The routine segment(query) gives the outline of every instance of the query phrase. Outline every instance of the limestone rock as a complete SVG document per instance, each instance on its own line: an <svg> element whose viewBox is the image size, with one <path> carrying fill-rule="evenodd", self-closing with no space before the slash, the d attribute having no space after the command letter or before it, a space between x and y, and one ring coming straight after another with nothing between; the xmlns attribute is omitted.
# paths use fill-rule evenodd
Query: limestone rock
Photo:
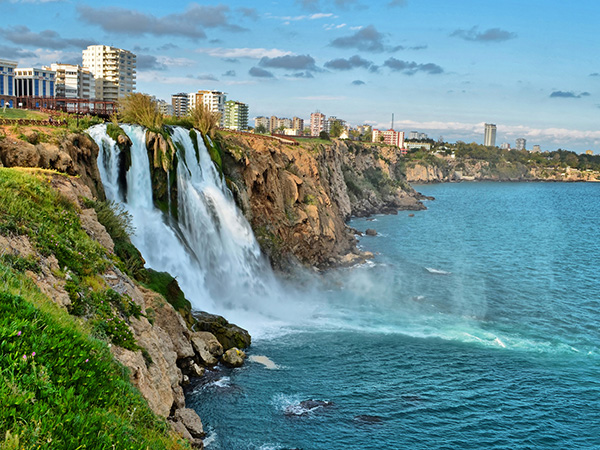
<svg viewBox="0 0 600 450"><path fill-rule="evenodd" d="M197 413L193 409L187 408L183 408L176 410L174 417L177 421L180 421L194 438L203 438L205 434L201 420Z"/></svg>
<svg viewBox="0 0 600 450"><path fill-rule="evenodd" d="M232 348L227 350L223 356L222 360L225 365L229 367L238 367L242 366L246 355L244 352L236 348Z"/></svg>
<svg viewBox="0 0 600 450"><path fill-rule="evenodd" d="M191 341L196 352L202 363L208 366L212 366L216 365L219 359L223 354L223 347L212 333L206 332L196 332L191 334Z"/></svg>
<svg viewBox="0 0 600 450"><path fill-rule="evenodd" d="M199 312L195 311L193 315L196 322L195 329L212 333L222 345L224 351L234 347L241 348L246 348L250 346L251 342L250 334L245 330L233 324L230 324L226 319L221 316L211 314L204 312Z"/></svg>
<svg viewBox="0 0 600 450"><path fill-rule="evenodd" d="M103 225L98 222L96 211L92 207L81 211L80 215L81 225L84 230L94 239L106 248L112 252L114 251L114 243L111 237L108 233Z"/></svg>

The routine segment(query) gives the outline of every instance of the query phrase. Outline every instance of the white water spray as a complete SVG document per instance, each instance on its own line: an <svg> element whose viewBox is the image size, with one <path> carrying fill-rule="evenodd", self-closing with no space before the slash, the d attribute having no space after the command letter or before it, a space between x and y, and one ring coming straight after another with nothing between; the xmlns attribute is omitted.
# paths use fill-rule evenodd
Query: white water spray
<svg viewBox="0 0 600 450"><path fill-rule="evenodd" d="M148 266L159 271L165 271L176 277L183 291L195 309L221 314L256 334L266 331L265 327L275 329L303 315L301 305L296 302L281 302L291 294L275 278L254 237L251 227L236 206L230 193L214 165L200 137L197 153L188 131L182 128L174 128L172 138L177 148L177 187L178 221L170 220L153 205L150 167L144 129L138 126L121 125L133 143L131 150L131 166L127 172L127 190L123 193L118 182L120 151L114 140L107 135L105 125L98 125L87 131L100 147L98 165L108 199L122 203L131 215L134 234L131 239L143 256Z"/></svg>

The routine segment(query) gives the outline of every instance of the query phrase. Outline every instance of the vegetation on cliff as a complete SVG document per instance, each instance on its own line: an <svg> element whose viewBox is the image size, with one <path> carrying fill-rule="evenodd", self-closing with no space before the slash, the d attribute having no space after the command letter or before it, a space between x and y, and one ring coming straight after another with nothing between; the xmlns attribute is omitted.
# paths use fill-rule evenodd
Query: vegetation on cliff
<svg viewBox="0 0 600 450"><path fill-rule="evenodd" d="M0 169L0 239L31 245L34 252L17 254L2 252L0 260L0 281L3 287L0 297L0 396L4 401L0 412L0 441L6 449L37 448L127 448L141 449L186 448L186 444L173 437L166 422L155 415L141 395L131 384L127 369L115 362L109 350L109 344L137 350L137 345L127 324L129 320L142 314L140 308L129 298L110 289L100 274L111 264L125 264L115 255L110 253L83 230L75 205L51 188L55 175L41 171ZM44 273L62 282L69 295L71 313L89 319L82 322L40 291L34 280L50 267L53 273Z"/></svg>

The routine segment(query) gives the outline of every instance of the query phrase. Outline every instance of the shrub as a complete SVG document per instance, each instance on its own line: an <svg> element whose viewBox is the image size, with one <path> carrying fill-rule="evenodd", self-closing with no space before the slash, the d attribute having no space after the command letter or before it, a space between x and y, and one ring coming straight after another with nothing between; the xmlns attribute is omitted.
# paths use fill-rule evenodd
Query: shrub
<svg viewBox="0 0 600 450"><path fill-rule="evenodd" d="M209 136L212 140L220 124L220 113L211 111L208 106L201 104L197 104L195 108L190 111L189 117L194 127L198 129L204 136Z"/></svg>
<svg viewBox="0 0 600 450"><path fill-rule="evenodd" d="M163 117L158 108L157 102L148 95L140 93L131 93L124 98L119 104L118 118L120 122L136 124L141 125L149 129L156 131L160 130L163 125Z"/></svg>

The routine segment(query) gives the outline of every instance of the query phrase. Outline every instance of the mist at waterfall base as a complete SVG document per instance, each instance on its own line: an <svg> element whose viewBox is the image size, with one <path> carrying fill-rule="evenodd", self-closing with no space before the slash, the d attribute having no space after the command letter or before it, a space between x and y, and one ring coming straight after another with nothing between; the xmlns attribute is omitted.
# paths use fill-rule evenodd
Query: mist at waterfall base
<svg viewBox="0 0 600 450"><path fill-rule="evenodd" d="M254 336L247 363L240 369L217 368L190 386L186 402L200 413L208 434L205 444L208 449L413 449L600 448L600 365L598 355L600 304L597 286L600 208L600 184L527 183L481 183L420 186L419 191L436 197L426 211L353 220L350 225L358 229L376 228L378 236L360 238L360 246L377 254L371 264L331 272L317 278L305 274L297 280L277 280L260 256L250 230L235 208L227 210L220 200L233 204L226 190L210 193L198 178L190 182L188 195L208 205L209 216L235 221L214 226L203 224L206 239L196 246L188 241L202 238L202 229L193 228L199 217L177 226L151 207L151 196L132 190L145 188L132 163L127 201L136 227L134 241L151 267L176 275L186 294L197 308L218 313L249 328ZM114 156L104 150L98 161L109 198L124 200L109 175ZM135 144L143 141L139 127L124 127ZM109 142L103 130L91 130L96 142ZM173 140L188 144L183 131L175 131ZM198 164L203 173L211 172L211 164ZM240 234L223 238L230 227ZM306 399L329 403L308 405Z"/></svg>

